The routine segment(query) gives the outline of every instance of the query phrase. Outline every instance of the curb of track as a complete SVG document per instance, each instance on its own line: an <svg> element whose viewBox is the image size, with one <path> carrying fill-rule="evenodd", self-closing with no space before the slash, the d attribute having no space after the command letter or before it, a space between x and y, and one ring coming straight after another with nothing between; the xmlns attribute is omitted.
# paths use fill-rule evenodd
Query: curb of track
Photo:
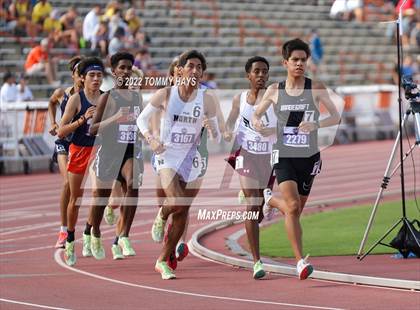
<svg viewBox="0 0 420 310"><path fill-rule="evenodd" d="M310 277L314 279L326 280L353 284L357 284L384 287L414 290L420 291L420 282L418 281L376 277L350 274L330 272L325 271L315 270ZM193 235L189 243L193 250L195 252L202 256L215 261L230 265L249 269L253 269L253 262L248 260L230 256L219 253L207 248L200 244L199 240L205 236L217 231L236 224L242 223L242 221L226 220L224 221L219 221L205 226L197 230ZM269 263L264 263L264 269L269 272L296 276L296 270L294 266L273 264Z"/></svg>

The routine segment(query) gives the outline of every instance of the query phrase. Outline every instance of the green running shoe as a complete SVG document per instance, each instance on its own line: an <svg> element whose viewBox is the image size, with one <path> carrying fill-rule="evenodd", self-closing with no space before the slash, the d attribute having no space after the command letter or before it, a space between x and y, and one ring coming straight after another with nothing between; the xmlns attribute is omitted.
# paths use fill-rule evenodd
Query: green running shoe
<svg viewBox="0 0 420 310"><path fill-rule="evenodd" d="M120 260L124 258L124 256L119 245L113 244L111 250L113 255L113 259L116 260Z"/></svg>
<svg viewBox="0 0 420 310"><path fill-rule="evenodd" d="M152 233L152 238L155 242L160 243L163 241L165 226L166 222L167 221L162 219L161 214L162 208L160 208L158 213L156 217L152 226L151 235Z"/></svg>
<svg viewBox="0 0 420 310"><path fill-rule="evenodd" d="M76 256L74 248L75 242L76 241L71 241L73 242L66 242L65 246L64 255L65 261L68 266L72 266L75 265L76 261Z"/></svg>
<svg viewBox="0 0 420 310"><path fill-rule="evenodd" d="M136 254L135 250L134 250L128 237L119 237L118 241L118 245L122 248L122 252L124 256L135 256Z"/></svg>
<svg viewBox="0 0 420 310"><path fill-rule="evenodd" d="M167 264L168 263L161 261L163 262L156 261L155 268L156 271L160 273L163 280L175 279L176 277L173 271Z"/></svg>
<svg viewBox="0 0 420 310"><path fill-rule="evenodd" d="M98 238L93 235L91 235L91 250L92 254L97 260L101 260L105 258L105 251L103 246L102 241L100 237Z"/></svg>
<svg viewBox="0 0 420 310"><path fill-rule="evenodd" d="M82 253L83 257L90 257L92 256L91 245L91 235L86 235L84 232L83 234L83 246Z"/></svg>
<svg viewBox="0 0 420 310"><path fill-rule="evenodd" d="M114 210L112 207L107 205L104 211L104 219L107 224L112 226L113 225L117 222L118 216L115 215Z"/></svg>
<svg viewBox="0 0 420 310"><path fill-rule="evenodd" d="M263 263L262 265L261 259L254 264L253 271L254 269L253 275L254 279L259 279L263 278L266 274L263 268Z"/></svg>

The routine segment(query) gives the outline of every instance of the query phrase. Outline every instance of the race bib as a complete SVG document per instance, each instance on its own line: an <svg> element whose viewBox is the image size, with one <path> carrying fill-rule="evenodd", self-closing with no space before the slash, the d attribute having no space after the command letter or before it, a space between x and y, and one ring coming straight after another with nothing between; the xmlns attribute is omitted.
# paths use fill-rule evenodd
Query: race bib
<svg viewBox="0 0 420 310"><path fill-rule="evenodd" d="M283 143L285 146L298 147L309 147L309 133L305 133L301 131L299 131L298 127L284 127L283 136Z"/></svg>
<svg viewBox="0 0 420 310"><path fill-rule="evenodd" d="M186 133L187 132L183 133L174 132L172 133L171 134L171 142L175 144L192 144L195 140L195 136L194 134Z"/></svg>
<svg viewBox="0 0 420 310"><path fill-rule="evenodd" d="M247 140L247 149L255 153L266 153L268 152L269 144L267 141L253 141Z"/></svg>
<svg viewBox="0 0 420 310"><path fill-rule="evenodd" d="M119 127L118 135L118 139L117 142L120 143L135 143L135 142L137 139L137 126L135 125L120 124Z"/></svg>

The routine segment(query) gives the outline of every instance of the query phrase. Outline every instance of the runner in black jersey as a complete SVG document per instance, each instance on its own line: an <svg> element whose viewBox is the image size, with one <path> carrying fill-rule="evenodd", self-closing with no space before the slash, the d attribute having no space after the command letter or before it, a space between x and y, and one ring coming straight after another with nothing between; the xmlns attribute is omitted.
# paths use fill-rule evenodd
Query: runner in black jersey
<svg viewBox="0 0 420 310"><path fill-rule="evenodd" d="M121 259L125 256L132 256L136 254L128 238L130 229L136 212L138 192L138 179L143 171L143 165L140 141L136 121L142 109L142 99L139 92L128 89L134 61L133 55L125 52L119 52L111 56L112 72L116 79L116 87L105 93L100 97L90 130L91 135L98 135L101 140L101 145L96 156L94 167L96 178L94 195L95 199L92 217L92 253L97 260L104 258L105 254L100 237L100 225L103 215L104 209L108 202L111 192L112 185L115 180L121 183L125 193L121 208L121 231L117 231L117 236L112 247L113 259Z"/></svg>
<svg viewBox="0 0 420 310"><path fill-rule="evenodd" d="M59 235L55 247L58 248L64 248L67 237L67 208L70 196L70 191L67 174L67 166L69 146L71 137L70 136L63 139L57 139L55 142L55 147L53 157L53 161L57 163L59 168L60 173L63 179L63 185L60 200L60 209L61 225ZM48 106L48 112L51 125L49 132L52 136L56 136L57 134L58 125L56 121L56 116L57 106L59 106L63 117L66 105L70 96L80 91L83 86L77 69L79 64L83 58L80 56L76 56L71 58L68 65L72 74L73 86L66 88L68 89L58 88L55 90L50 98Z"/></svg>
<svg viewBox="0 0 420 310"><path fill-rule="evenodd" d="M69 149L68 172L68 176L70 188L70 198L67 211L68 233L65 249L65 260L68 265L73 265L77 262L74 248L75 232L75 227L78 217L80 203L79 199L83 197L83 182L89 165L94 154L95 136L89 135L89 124L96 108L97 101L101 93L99 89L103 78L104 66L101 60L95 57L84 58L78 67L79 74L82 78L84 89L70 97L66 107L58 129L58 137L62 139L72 133L71 143ZM83 233L83 256L91 256L90 247L90 235Z"/></svg>
<svg viewBox="0 0 420 310"><path fill-rule="evenodd" d="M283 64L287 70L287 78L284 82L272 84L267 90L253 117L253 126L258 130L263 130L262 116L272 104L278 119L277 142L273 149L272 160L282 199L272 196L269 189L264 190L265 209L276 208L285 214L285 228L297 262L297 272L300 279L305 279L313 272L313 267L303 258L302 243L302 231L299 219L309 195L314 178L320 171L321 163L317 138L317 128L332 126L339 123L340 117L334 104L329 97L327 90L323 84L305 77L305 71L310 53L309 46L300 39L294 39L285 43L282 48ZM319 105L320 101L325 106L330 115L326 118L319 120Z"/></svg>

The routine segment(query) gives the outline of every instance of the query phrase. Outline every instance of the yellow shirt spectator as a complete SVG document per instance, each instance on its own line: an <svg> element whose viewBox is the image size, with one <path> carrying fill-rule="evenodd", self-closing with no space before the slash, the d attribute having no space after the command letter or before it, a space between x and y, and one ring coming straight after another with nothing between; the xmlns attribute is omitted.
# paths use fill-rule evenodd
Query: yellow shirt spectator
<svg viewBox="0 0 420 310"><path fill-rule="evenodd" d="M42 22L45 18L47 18L52 10L52 7L50 3L45 0L40 0L34 7L32 13L32 20L34 23L38 23Z"/></svg>
<svg viewBox="0 0 420 310"><path fill-rule="evenodd" d="M56 19L51 19L53 18L49 17L45 19L43 26L43 31L48 33L56 31L61 31L62 29L62 25L60 21Z"/></svg>

